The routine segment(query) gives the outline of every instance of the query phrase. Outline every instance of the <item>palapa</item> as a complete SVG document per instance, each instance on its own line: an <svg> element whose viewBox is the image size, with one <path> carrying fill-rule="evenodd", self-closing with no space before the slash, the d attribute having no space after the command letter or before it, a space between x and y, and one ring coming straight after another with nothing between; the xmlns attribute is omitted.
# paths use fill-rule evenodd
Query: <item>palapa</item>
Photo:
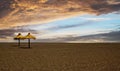
<svg viewBox="0 0 120 71"><path fill-rule="evenodd" d="M30 39L34 39L35 40L37 38L29 33L23 38L28 39L28 46L30 49Z"/></svg>
<svg viewBox="0 0 120 71"><path fill-rule="evenodd" d="M18 35L14 37L14 40L18 40L18 45L20 48L20 40L25 38L24 37L24 35L23 37L21 33L18 33Z"/></svg>

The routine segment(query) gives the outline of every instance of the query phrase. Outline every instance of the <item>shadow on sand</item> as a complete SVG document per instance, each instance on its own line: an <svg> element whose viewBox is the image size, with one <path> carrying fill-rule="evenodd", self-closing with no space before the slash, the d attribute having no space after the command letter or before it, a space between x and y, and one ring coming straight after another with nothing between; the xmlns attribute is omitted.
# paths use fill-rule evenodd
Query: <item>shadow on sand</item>
<svg viewBox="0 0 120 71"><path fill-rule="evenodd" d="M25 49L31 49L31 46L30 48L28 47L22 46L18 48Z"/></svg>
<svg viewBox="0 0 120 71"><path fill-rule="evenodd" d="M24 49L31 49L32 47L29 48L28 46L23 46L25 45L19 46L15 44L11 45L11 47L14 47Z"/></svg>
<svg viewBox="0 0 120 71"><path fill-rule="evenodd" d="M15 47L23 49L31 49L32 47L29 48L28 46L21 46L15 45L11 45L11 47Z"/></svg>

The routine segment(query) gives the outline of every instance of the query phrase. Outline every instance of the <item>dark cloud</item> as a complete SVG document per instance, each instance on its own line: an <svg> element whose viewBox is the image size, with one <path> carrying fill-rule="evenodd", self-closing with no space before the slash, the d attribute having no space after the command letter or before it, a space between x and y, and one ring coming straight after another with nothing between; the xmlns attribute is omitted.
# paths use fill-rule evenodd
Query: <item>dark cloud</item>
<svg viewBox="0 0 120 71"><path fill-rule="evenodd" d="M104 40L102 42L110 41L115 42L113 41L118 42L120 42L120 31L116 31L114 32L106 33L94 35L83 36L79 37L81 36L77 37L71 37L64 39L67 41L87 41L92 40L90 41L94 40L98 40L99 43L99 40ZM71 40L71 38L72 38L72 39Z"/></svg>
<svg viewBox="0 0 120 71"><path fill-rule="evenodd" d="M100 39L100 38L107 41L113 41L120 42L120 31L117 31L108 33L97 35L85 36L87 37L91 38L90 37L94 39L96 38L97 40L97 38Z"/></svg>
<svg viewBox="0 0 120 71"><path fill-rule="evenodd" d="M1 18L8 15L12 10L13 12L13 8L11 8L11 4L15 2L12 0L0 0L0 18Z"/></svg>
<svg viewBox="0 0 120 71"><path fill-rule="evenodd" d="M6 30L0 30L0 38L5 38L9 36L10 37L14 35L14 30L10 30L8 29Z"/></svg>
<svg viewBox="0 0 120 71"><path fill-rule="evenodd" d="M25 30L21 28L17 29L6 29L0 30L0 38L4 38L2 39L9 37L14 37L15 35L15 33L24 32L30 32L34 34L38 33L37 32L33 30L27 29L29 30Z"/></svg>
<svg viewBox="0 0 120 71"><path fill-rule="evenodd" d="M120 4L111 4L106 3L102 4L95 4L91 5L91 8L95 10L100 14L109 13L113 12L118 11L120 10Z"/></svg>

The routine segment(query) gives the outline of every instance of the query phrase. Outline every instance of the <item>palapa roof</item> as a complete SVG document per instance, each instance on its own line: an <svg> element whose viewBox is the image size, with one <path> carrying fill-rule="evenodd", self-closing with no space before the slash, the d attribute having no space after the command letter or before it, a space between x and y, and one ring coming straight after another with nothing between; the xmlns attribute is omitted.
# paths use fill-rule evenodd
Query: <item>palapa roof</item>
<svg viewBox="0 0 120 71"><path fill-rule="evenodd" d="M14 38L15 40L20 39L24 39L24 36L21 35L21 33L17 33L19 34L15 37Z"/></svg>
<svg viewBox="0 0 120 71"><path fill-rule="evenodd" d="M35 39L37 38L29 33L23 38L28 39Z"/></svg>

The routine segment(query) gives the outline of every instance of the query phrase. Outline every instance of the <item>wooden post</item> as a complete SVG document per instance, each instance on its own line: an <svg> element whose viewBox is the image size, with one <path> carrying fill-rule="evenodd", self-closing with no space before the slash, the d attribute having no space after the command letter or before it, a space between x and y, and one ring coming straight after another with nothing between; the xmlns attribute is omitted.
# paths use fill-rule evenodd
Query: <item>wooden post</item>
<svg viewBox="0 0 120 71"><path fill-rule="evenodd" d="M18 47L20 47L20 39L18 39Z"/></svg>
<svg viewBox="0 0 120 71"><path fill-rule="evenodd" d="M28 39L28 46L30 49L30 39Z"/></svg>

